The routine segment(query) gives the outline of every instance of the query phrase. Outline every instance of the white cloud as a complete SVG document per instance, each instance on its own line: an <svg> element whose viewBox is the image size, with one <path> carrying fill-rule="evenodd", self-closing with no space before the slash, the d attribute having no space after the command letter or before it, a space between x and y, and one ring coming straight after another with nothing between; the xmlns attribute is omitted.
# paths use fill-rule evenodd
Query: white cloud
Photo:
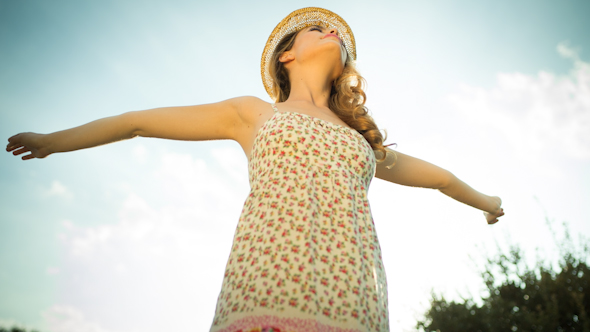
<svg viewBox="0 0 590 332"><path fill-rule="evenodd" d="M158 194L163 201L151 202L141 193L131 192L124 201L115 223L88 227L69 221L63 221L60 238L68 254L60 273L64 287L63 299L97 318L97 322L123 330L158 331L164 329L187 330L207 330L213 317L216 300L221 284L226 261L241 208L248 191L247 180L239 181L239 175L227 176L225 169L235 162L231 154L241 151L229 149L217 152L222 154L212 162L194 158L187 154L166 154L161 157L161 164L152 177L152 181L163 186ZM236 168L246 171L242 164Z"/></svg>
<svg viewBox="0 0 590 332"><path fill-rule="evenodd" d="M88 321L80 310L70 306L53 306L42 313L43 318L49 332L108 332L95 323Z"/></svg>
<svg viewBox="0 0 590 332"><path fill-rule="evenodd" d="M73 193L63 184L59 181L58 180L54 180L51 184L50 188L48 189L44 189L42 193L43 193L43 196L48 197L54 197L54 196L63 198L69 201L70 200L74 197Z"/></svg>
<svg viewBox="0 0 590 332"><path fill-rule="evenodd" d="M59 274L60 270L59 268L55 267L47 267L46 270L46 274L49 275L54 275Z"/></svg>
<svg viewBox="0 0 590 332"><path fill-rule="evenodd" d="M35 329L35 327L28 325L23 324L13 319L8 319L0 318L0 327L8 329L16 326L22 328L26 330Z"/></svg>
<svg viewBox="0 0 590 332"><path fill-rule="evenodd" d="M147 148L142 144L138 144L132 149L132 153L134 157L140 164L144 164L149 156L149 152Z"/></svg>
<svg viewBox="0 0 590 332"><path fill-rule="evenodd" d="M248 173L243 171L248 169L248 163L247 159L242 150L240 150L233 148L220 148L216 149L213 149L212 152L214 158L220 165L224 172L233 178L233 180L237 181L242 184L247 185L249 180L247 174Z"/></svg>
<svg viewBox="0 0 590 332"><path fill-rule="evenodd" d="M572 61L573 67L568 75L561 76L542 71L535 76L518 73L501 73L497 75L497 86L491 89L487 89L463 85L460 92L449 96L449 101L467 117L484 126L492 127L501 132L522 155L529 155L529 151L537 153L545 153L549 156L558 152L577 159L590 159L590 64L581 60L576 51L562 43L556 48L559 54Z"/></svg>

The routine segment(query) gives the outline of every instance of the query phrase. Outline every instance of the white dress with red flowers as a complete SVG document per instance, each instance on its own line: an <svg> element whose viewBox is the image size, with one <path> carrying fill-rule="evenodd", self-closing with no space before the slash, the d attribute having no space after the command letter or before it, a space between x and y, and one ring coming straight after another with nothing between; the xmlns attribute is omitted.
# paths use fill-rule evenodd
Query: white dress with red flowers
<svg viewBox="0 0 590 332"><path fill-rule="evenodd" d="M266 331L271 332L327 332L388 331L387 285L378 241L367 196L368 187L375 173L375 157L372 148L360 133L353 129L300 113L280 112L273 103L274 114L260 129L255 139L249 164L250 191L241 214L228 261L211 331L234 332Z"/></svg>

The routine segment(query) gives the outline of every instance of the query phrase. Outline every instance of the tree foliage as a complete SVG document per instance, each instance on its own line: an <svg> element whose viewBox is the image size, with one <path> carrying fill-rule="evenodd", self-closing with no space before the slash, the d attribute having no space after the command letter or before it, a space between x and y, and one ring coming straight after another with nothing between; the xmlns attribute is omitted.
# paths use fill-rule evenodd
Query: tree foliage
<svg viewBox="0 0 590 332"><path fill-rule="evenodd" d="M452 332L459 331L480 332L533 331L573 331L590 332L590 276L589 261L590 253L588 241L581 237L577 247L573 242L565 224L566 231L563 241L556 241L560 256L557 268L553 268L551 264L538 258L534 267L529 267L525 262L522 251L518 245L511 245L507 253L499 248L499 255L487 259L481 275L487 291L479 305L472 299L464 297L462 302L448 301L442 296L438 296L434 293L424 319L417 322L417 329L423 331Z"/></svg>
<svg viewBox="0 0 590 332"><path fill-rule="evenodd" d="M29 332L29 331L24 328L22 328L17 326L13 326L10 328L0 326L0 332ZM36 332L38 331L32 330L30 332Z"/></svg>

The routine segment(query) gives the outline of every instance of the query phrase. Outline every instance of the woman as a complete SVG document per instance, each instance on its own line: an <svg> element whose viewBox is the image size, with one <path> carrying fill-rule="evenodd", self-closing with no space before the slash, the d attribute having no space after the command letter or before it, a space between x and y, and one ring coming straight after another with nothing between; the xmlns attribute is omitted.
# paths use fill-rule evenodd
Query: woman
<svg viewBox="0 0 590 332"><path fill-rule="evenodd" d="M30 152L21 159L44 158L52 153L73 151L140 136L184 140L233 139L240 144L248 158L251 190L242 210L228 261L211 331L388 331L387 286L379 246L366 192L373 177L403 185L437 189L454 199L482 210L488 223L493 225L503 213L500 197L490 197L477 192L448 171L426 162L384 147L382 135L364 105L363 79L354 68L356 57L354 36L345 21L333 12L319 8L303 8L290 14L278 24L267 41L261 64L263 82L268 93L276 103L270 104L256 97L240 97L205 105L162 108L131 112L94 121L82 126L50 134L21 133L9 138L7 149L17 155Z"/></svg>

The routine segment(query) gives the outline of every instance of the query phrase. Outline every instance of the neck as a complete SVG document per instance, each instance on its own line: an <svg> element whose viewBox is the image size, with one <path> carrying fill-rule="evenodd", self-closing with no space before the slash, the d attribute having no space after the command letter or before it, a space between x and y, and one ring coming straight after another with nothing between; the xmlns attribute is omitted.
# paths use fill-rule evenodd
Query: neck
<svg viewBox="0 0 590 332"><path fill-rule="evenodd" d="M291 90L288 99L284 102L293 103L309 103L316 107L328 109L330 94L333 80L330 78L331 74L325 71L330 67L323 65L325 66L309 66L291 72L290 75Z"/></svg>

